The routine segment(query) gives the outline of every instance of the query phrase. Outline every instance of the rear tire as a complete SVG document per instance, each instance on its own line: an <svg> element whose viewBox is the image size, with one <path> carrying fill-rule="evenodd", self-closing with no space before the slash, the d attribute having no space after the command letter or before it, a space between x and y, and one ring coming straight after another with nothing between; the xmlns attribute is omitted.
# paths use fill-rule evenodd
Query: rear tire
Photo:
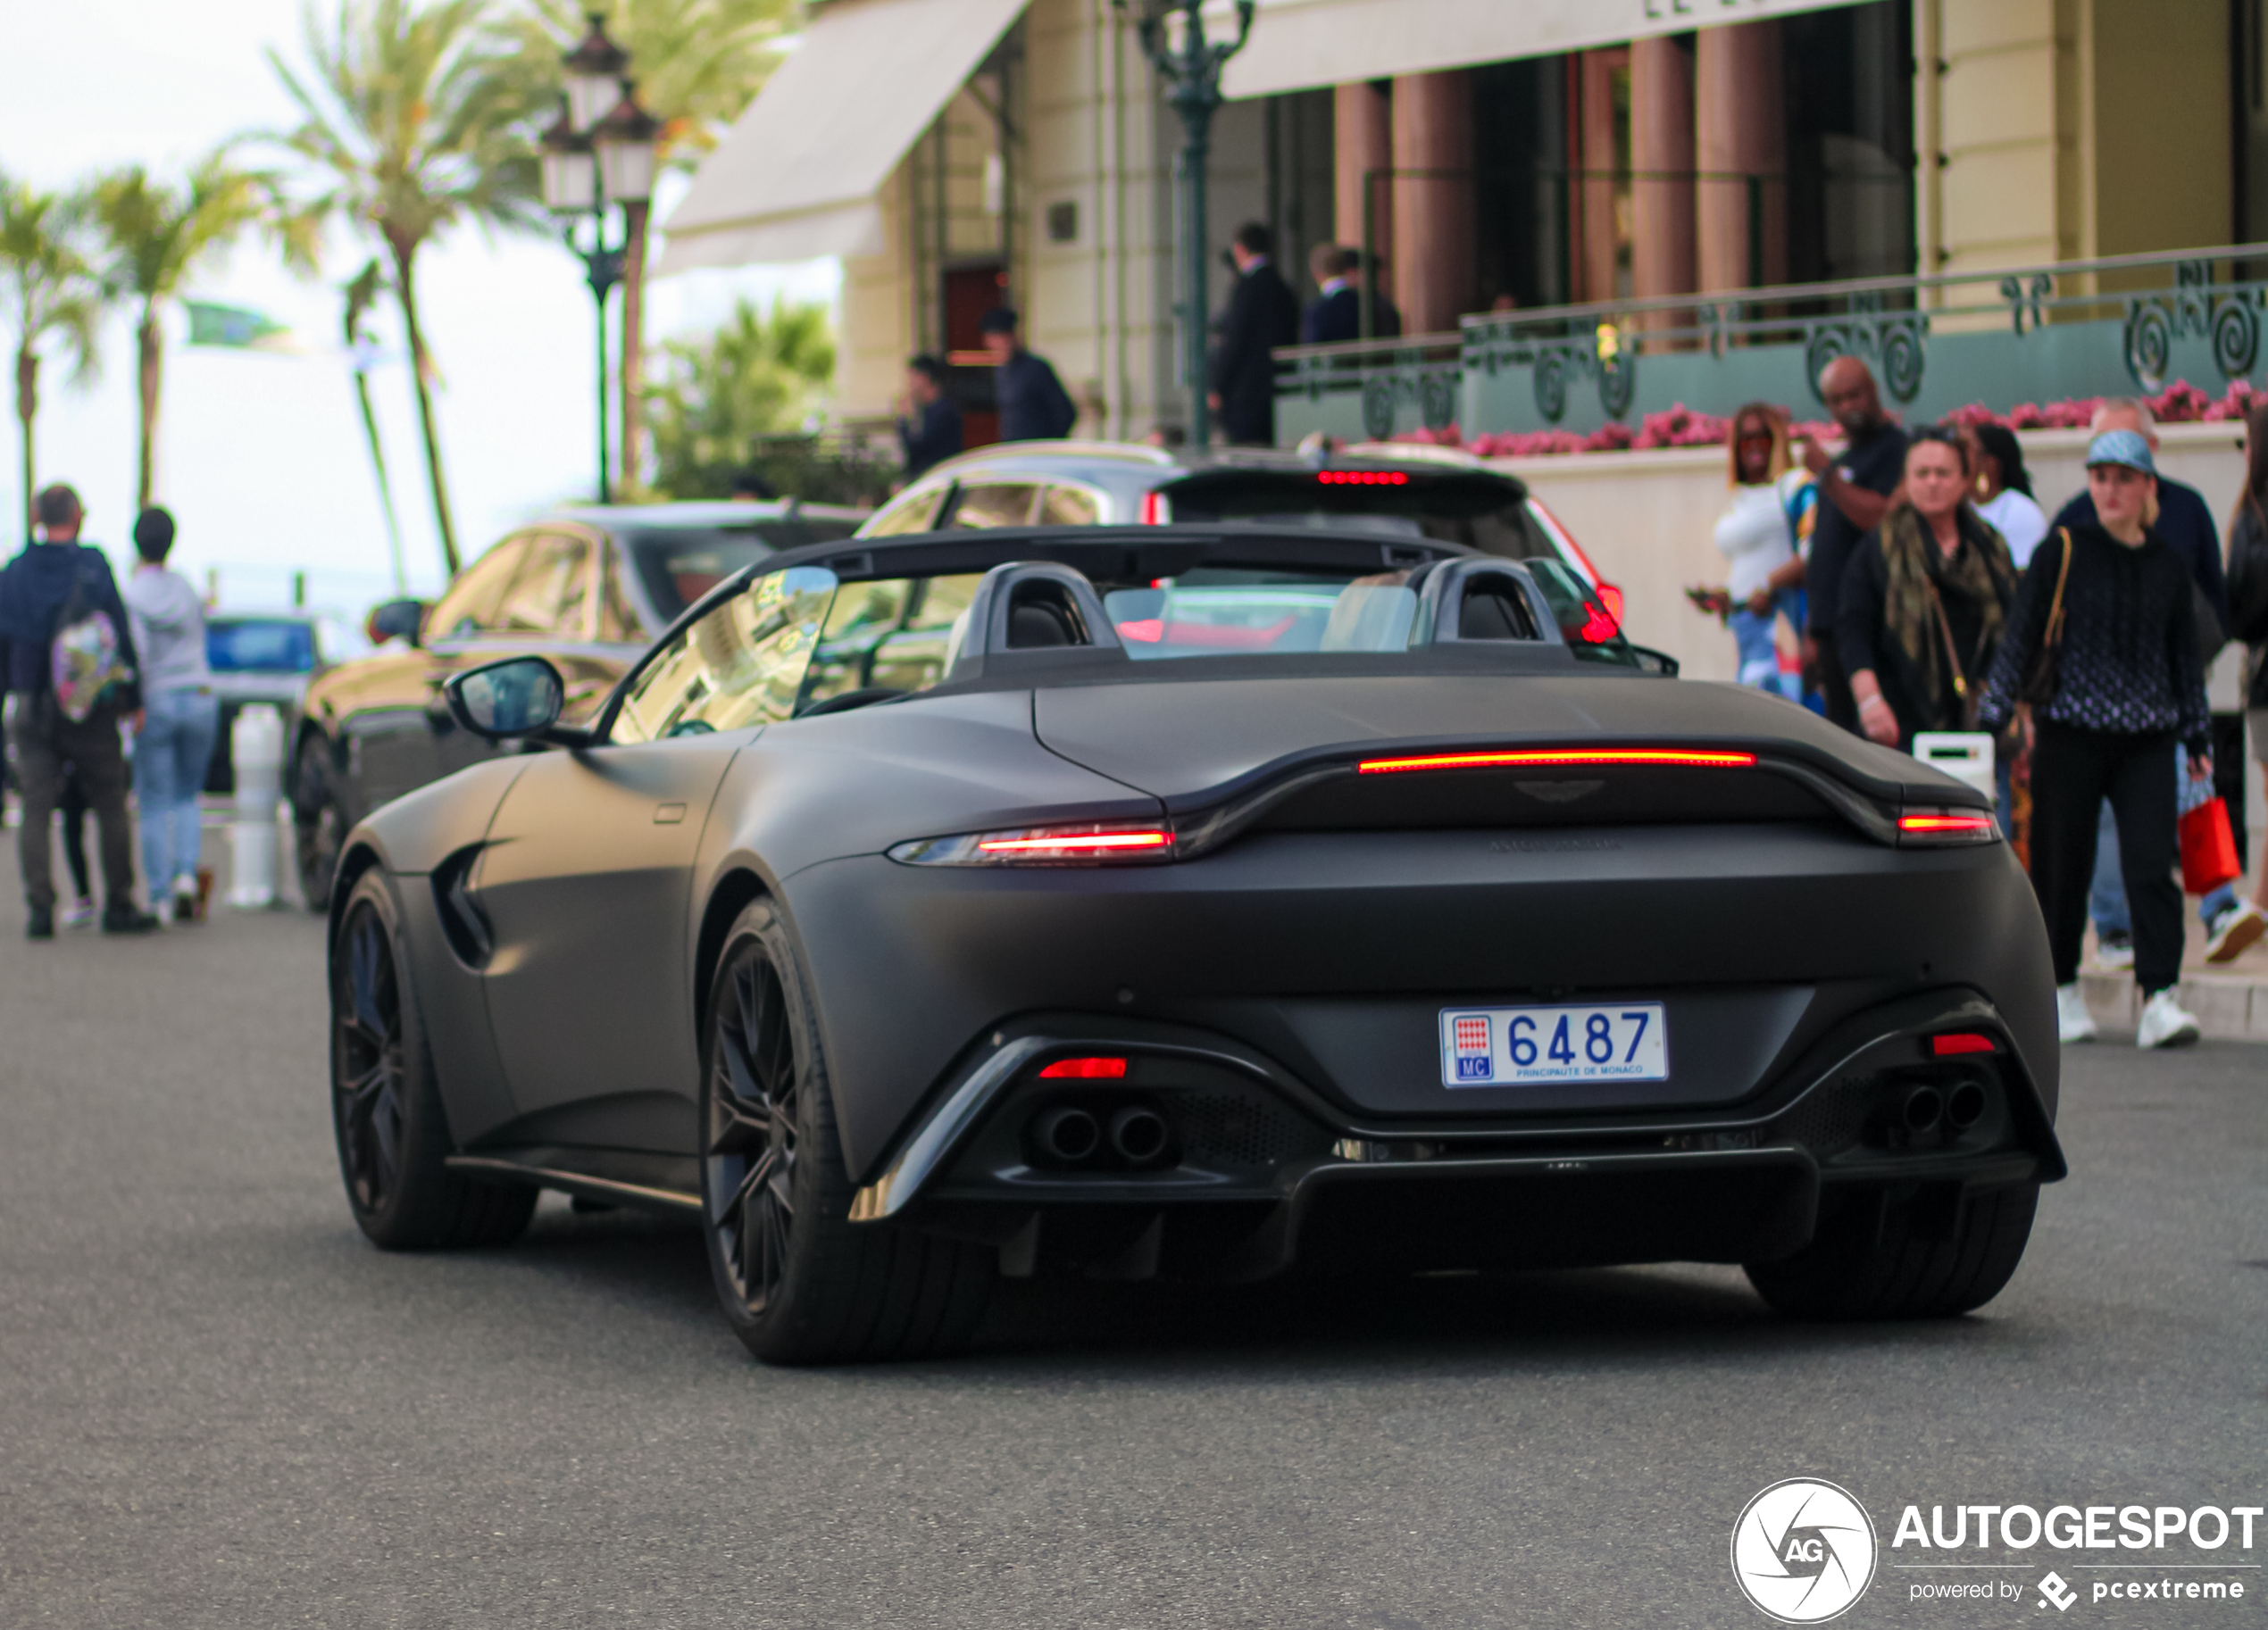
<svg viewBox="0 0 2268 1630"><path fill-rule="evenodd" d="M346 833L344 816L338 805L323 742L318 736L302 748L295 765L292 794L296 854L304 901L310 911L319 914L327 911Z"/></svg>
<svg viewBox="0 0 2268 1630"><path fill-rule="evenodd" d="M1752 1285L1773 1310L1793 1317L1841 1320L1942 1318L1964 1314L1992 1300L2007 1284L2024 1252L2035 1214L2039 1185L2033 1182L1933 1202L1926 1189L1914 1195L1871 1191L1823 1201L1818 1230L1810 1244L1787 1259L1744 1265Z"/></svg>
<svg viewBox="0 0 2268 1630"><path fill-rule="evenodd" d="M734 1331L756 1358L778 1365L917 1358L965 1344L982 1315L995 1273L996 1253L985 1247L848 1219L854 1189L844 1167L830 1085L806 984L788 931L769 901L747 906L729 931L714 978L704 1031L702 1095L704 1232L720 1302Z"/></svg>
<svg viewBox="0 0 2268 1630"><path fill-rule="evenodd" d="M346 901L330 969L332 1110L343 1177L355 1222L374 1243L389 1250L494 1246L507 1243L525 1230L539 1194L534 1186L479 1182L448 1171L444 1162L454 1149L389 891L379 869L362 874Z"/></svg>

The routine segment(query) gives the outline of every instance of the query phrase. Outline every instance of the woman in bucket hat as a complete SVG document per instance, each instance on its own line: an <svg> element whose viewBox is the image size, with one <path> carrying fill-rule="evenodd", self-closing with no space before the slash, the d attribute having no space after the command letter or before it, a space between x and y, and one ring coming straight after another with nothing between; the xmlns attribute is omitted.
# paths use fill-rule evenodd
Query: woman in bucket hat
<svg viewBox="0 0 2268 1630"><path fill-rule="evenodd" d="M2031 874L2051 939L2063 1041L2088 1041L2096 1034L2077 981L2101 800L2107 796L2116 817L2122 873L2134 920L2136 979L2145 999L2137 1043L2146 1048L2180 1046L2197 1040L2199 1025L2175 1000L2183 943L2181 894L2172 875L2178 845L2175 742L2186 746L2190 776L2209 777L2209 720L2187 565L2152 529L2157 512L2155 459L2143 436L2123 428L2097 436L2088 449L2088 478L2099 524L2060 528L2040 545L2020 586L2005 638L1989 675L1979 724L2004 728L2021 699L2033 702Z"/></svg>

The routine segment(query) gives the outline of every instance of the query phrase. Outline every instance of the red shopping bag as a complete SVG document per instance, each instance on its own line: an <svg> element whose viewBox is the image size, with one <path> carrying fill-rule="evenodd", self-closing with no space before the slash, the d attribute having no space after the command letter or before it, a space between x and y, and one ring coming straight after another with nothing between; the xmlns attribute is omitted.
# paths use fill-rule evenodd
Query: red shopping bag
<svg viewBox="0 0 2268 1630"><path fill-rule="evenodd" d="M2184 890L2189 894L2202 896L2242 876L2224 800L2215 795L2181 816L2178 826Z"/></svg>

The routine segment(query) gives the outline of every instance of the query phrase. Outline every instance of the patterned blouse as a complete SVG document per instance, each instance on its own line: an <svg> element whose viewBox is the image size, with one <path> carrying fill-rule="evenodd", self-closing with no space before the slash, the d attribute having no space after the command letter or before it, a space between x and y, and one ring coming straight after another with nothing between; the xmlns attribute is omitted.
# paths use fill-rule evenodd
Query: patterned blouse
<svg viewBox="0 0 2268 1630"><path fill-rule="evenodd" d="M2181 557L2153 533L2138 548L2123 545L2098 526L2071 528L2072 552L2055 693L2038 715L2057 724L2105 733L2176 735L2195 755L2210 750L2210 722L2197 642L2192 575ZM2018 589L2004 640L1988 677L1980 724L1996 730L2007 723L2041 640L2064 553L2061 535L2052 531L2036 551Z"/></svg>

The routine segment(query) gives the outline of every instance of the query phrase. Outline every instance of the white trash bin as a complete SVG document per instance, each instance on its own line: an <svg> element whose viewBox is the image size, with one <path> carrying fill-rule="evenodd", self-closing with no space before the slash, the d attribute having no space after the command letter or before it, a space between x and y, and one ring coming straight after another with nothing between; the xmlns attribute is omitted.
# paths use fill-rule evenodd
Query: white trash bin
<svg viewBox="0 0 2268 1630"><path fill-rule="evenodd" d="M1926 732L1914 735L1912 756L1997 800L1996 749L1993 736L1981 732Z"/></svg>
<svg viewBox="0 0 2268 1630"><path fill-rule="evenodd" d="M272 704L247 704L239 711L232 726L230 740L235 784L235 818L232 832L233 877L228 902L233 909L269 910L277 904L279 819L284 748L284 725L280 711Z"/></svg>

